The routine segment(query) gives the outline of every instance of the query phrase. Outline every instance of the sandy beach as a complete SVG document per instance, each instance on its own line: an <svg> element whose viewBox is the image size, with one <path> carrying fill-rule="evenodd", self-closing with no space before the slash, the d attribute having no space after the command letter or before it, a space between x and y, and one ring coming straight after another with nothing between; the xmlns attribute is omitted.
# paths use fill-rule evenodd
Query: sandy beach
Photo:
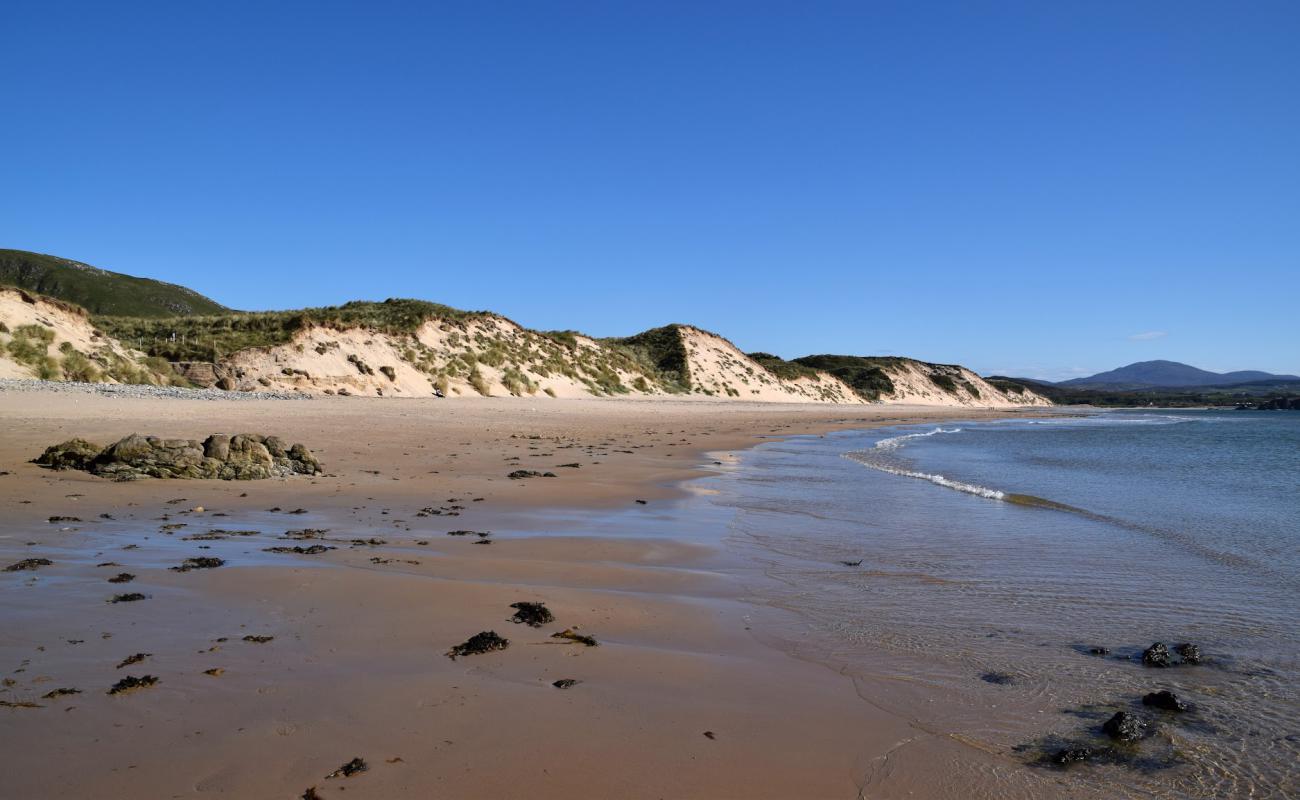
<svg viewBox="0 0 1300 800"><path fill-rule="evenodd" d="M653 531L655 510L733 450L788 434L1008 413L936 408L799 406L705 401L320 399L309 401L214 401L103 397L88 393L0 392L1 562L47 557L52 565L4 574L2 746L11 765L0 793L4 797L302 797L312 786L319 797L922 797L962 786L964 767L989 776L1012 764L865 703L847 677L768 646L730 571L733 556L686 529L678 534L545 535L550 514L629 508ZM324 476L256 481L143 480L119 484L78 472L52 472L27 463L47 445L77 436L105 444L133 432L182 437L245 431L272 434L309 446L325 466ZM311 556L262 552L303 528L326 530L316 541L338 549ZM448 648L489 629L511 640L505 650L451 660ZM536 629L508 621L516 601L545 602L556 622ZM120 678L148 674L159 683L115 696L106 693ZM202 555L223 557L223 568L180 572L167 569ZM351 777L325 777L356 756L369 768ZM930 740L899 763L890 752L920 735ZM596 638L596 648L551 636L567 628ZM509 480L514 469L552 471L557 477ZM135 603L106 602L128 590L148 597ZM257 532L187 540L212 529ZM512 534L447 536L452 529ZM126 585L106 582L122 571L136 576Z"/></svg>

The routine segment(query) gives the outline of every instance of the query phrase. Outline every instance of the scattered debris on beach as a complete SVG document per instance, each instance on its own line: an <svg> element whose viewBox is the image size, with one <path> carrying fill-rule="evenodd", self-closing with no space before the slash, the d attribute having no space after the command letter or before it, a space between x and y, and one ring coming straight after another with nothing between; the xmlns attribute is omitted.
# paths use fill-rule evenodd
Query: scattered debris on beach
<svg viewBox="0 0 1300 800"><path fill-rule="evenodd" d="M108 582L116 584L127 583L135 579L136 575L129 573L123 572L107 579Z"/></svg>
<svg viewBox="0 0 1300 800"><path fill-rule="evenodd" d="M150 675L145 675L139 678L132 676L128 676L120 680L111 687L107 693L111 695L126 693L137 689L144 688L156 685L160 681L157 677Z"/></svg>
<svg viewBox="0 0 1300 800"><path fill-rule="evenodd" d="M329 774L324 777L330 779L341 777L348 777L368 770L368 765L361 757L355 757Z"/></svg>
<svg viewBox="0 0 1300 800"><path fill-rule="evenodd" d="M138 663L151 656L153 654L140 652L127 657L117 664L115 668L120 669L127 666Z"/></svg>
<svg viewBox="0 0 1300 800"><path fill-rule="evenodd" d="M564 639L590 647L598 646L598 642L592 636L576 633L572 628L567 628L563 631L554 633L551 638L555 638Z"/></svg>
<svg viewBox="0 0 1300 800"><path fill-rule="evenodd" d="M506 649L509 644L509 640L502 638L493 631L483 631L473 636L465 642L450 649L445 655L454 660L458 657L492 652Z"/></svg>
<svg viewBox="0 0 1300 800"><path fill-rule="evenodd" d="M43 566L49 566L53 564L51 560L44 558L28 558L9 565L5 567L3 571L7 572L24 571L34 570Z"/></svg>
<svg viewBox="0 0 1300 800"><path fill-rule="evenodd" d="M524 602L511 603L511 608L517 609L515 613L510 619L511 622L524 624L536 628L548 623L554 622L554 617L551 611L541 602Z"/></svg>
<svg viewBox="0 0 1300 800"><path fill-rule="evenodd" d="M534 470L526 470L520 469L512 472L507 475L508 479L517 480L537 477L550 478L554 478L558 476L552 472L541 472Z"/></svg>
<svg viewBox="0 0 1300 800"><path fill-rule="evenodd" d="M147 599L150 596L137 592L132 593L116 594L107 602L114 604L128 602L133 602Z"/></svg>
<svg viewBox="0 0 1300 800"><path fill-rule="evenodd" d="M276 546L264 549L264 552L288 554L315 555L336 549L331 546L316 544L305 547L301 546Z"/></svg>
<svg viewBox="0 0 1300 800"><path fill-rule="evenodd" d="M253 643L267 643L271 641L275 638L273 635L255 635L252 634L243 636L242 641Z"/></svg>
<svg viewBox="0 0 1300 800"><path fill-rule="evenodd" d="M582 682L575 679L560 679L553 682L552 686L558 689L568 689Z"/></svg>
<svg viewBox="0 0 1300 800"><path fill-rule="evenodd" d="M222 558L208 557L192 557L187 559L180 565L169 568L171 571L184 572L201 569L212 569L224 566L225 562Z"/></svg>
<svg viewBox="0 0 1300 800"><path fill-rule="evenodd" d="M73 688L57 688L42 695L42 699L55 699L59 697L83 693L81 690Z"/></svg>

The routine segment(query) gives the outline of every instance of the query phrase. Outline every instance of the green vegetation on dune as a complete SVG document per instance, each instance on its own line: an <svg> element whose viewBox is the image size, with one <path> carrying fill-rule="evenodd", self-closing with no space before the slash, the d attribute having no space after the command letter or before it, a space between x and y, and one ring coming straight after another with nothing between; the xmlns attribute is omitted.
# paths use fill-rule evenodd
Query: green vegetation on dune
<svg viewBox="0 0 1300 800"><path fill-rule="evenodd" d="M127 345L171 361L215 361L247 348L272 346L286 343L299 331L312 326L334 327L338 329L363 328L389 334L412 334L429 319L463 320L477 316L486 316L486 312L467 312L444 305L413 299L390 299L382 302L356 301L339 306L263 312L233 312L220 315L150 319L121 316L99 316L94 320L102 330Z"/></svg>
<svg viewBox="0 0 1300 800"><path fill-rule="evenodd" d="M807 356L794 359L794 363L817 370L826 372L838 378L848 385L862 398L871 401L877 401L882 395L894 393L895 388L893 382L882 367L891 363L901 363L904 359L893 357L868 357L824 354Z"/></svg>
<svg viewBox="0 0 1300 800"><path fill-rule="evenodd" d="M984 380L1005 391L1030 390L1057 404L1066 405L1090 405L1102 407L1177 407L1232 406L1239 403L1293 396L1300 390L1300 381L1270 381L1218 387L1119 389L1091 389L1003 376L992 376Z"/></svg>
<svg viewBox="0 0 1300 800"><path fill-rule="evenodd" d="M797 380L801 378L819 379L818 369L799 363L785 360L773 354L762 352L754 352L746 355L781 380Z"/></svg>
<svg viewBox="0 0 1300 800"><path fill-rule="evenodd" d="M648 330L630 337L601 339L606 346L625 351L635 362L659 377L668 391L687 392L692 387L687 354L681 334L680 325L673 324Z"/></svg>
<svg viewBox="0 0 1300 800"><path fill-rule="evenodd" d="M0 285L9 285L77 305L94 314L157 318L207 314L228 314L229 309L185 287L108 271L79 262L53 256L12 249L0 249Z"/></svg>

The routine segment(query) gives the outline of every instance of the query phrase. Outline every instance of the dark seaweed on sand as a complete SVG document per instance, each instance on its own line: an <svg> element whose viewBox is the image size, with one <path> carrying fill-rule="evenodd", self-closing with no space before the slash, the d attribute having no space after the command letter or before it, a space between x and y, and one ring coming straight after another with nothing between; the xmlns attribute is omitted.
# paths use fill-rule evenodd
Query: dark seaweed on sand
<svg viewBox="0 0 1300 800"><path fill-rule="evenodd" d="M509 644L509 640L502 638L493 631L485 631L476 634L465 642L450 649L446 654L450 658L454 659L461 656L480 654L506 649Z"/></svg>
<svg viewBox="0 0 1300 800"><path fill-rule="evenodd" d="M522 601L510 604L516 611L510 621L525 624L531 627L540 627L544 624L554 622L554 617L551 611L542 603Z"/></svg>
<svg viewBox="0 0 1300 800"><path fill-rule="evenodd" d="M146 675L139 678L132 676L128 676L120 680L116 683L108 690L108 694L113 695L128 692L137 689L152 686L160 682L157 677L150 675Z"/></svg>

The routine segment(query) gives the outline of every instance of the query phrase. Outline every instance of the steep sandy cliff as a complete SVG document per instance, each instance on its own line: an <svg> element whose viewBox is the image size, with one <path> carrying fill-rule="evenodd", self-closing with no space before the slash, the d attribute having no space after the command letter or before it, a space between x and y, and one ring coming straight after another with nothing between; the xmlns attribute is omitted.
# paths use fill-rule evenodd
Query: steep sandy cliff
<svg viewBox="0 0 1300 800"><path fill-rule="evenodd" d="M56 380L78 380L92 382L165 384L173 382L174 377L166 362L148 358L142 353L128 348L97 330L84 310L74 305L38 296L19 289L0 287L0 378L40 378Z"/></svg>
<svg viewBox="0 0 1300 800"><path fill-rule="evenodd" d="M894 391L881 396L881 402L903 404L945 406L991 407L1042 406L1052 405L1050 401L1028 390L1019 393L999 389L968 369L955 365L942 365L899 358L896 363L882 367L894 385Z"/></svg>

